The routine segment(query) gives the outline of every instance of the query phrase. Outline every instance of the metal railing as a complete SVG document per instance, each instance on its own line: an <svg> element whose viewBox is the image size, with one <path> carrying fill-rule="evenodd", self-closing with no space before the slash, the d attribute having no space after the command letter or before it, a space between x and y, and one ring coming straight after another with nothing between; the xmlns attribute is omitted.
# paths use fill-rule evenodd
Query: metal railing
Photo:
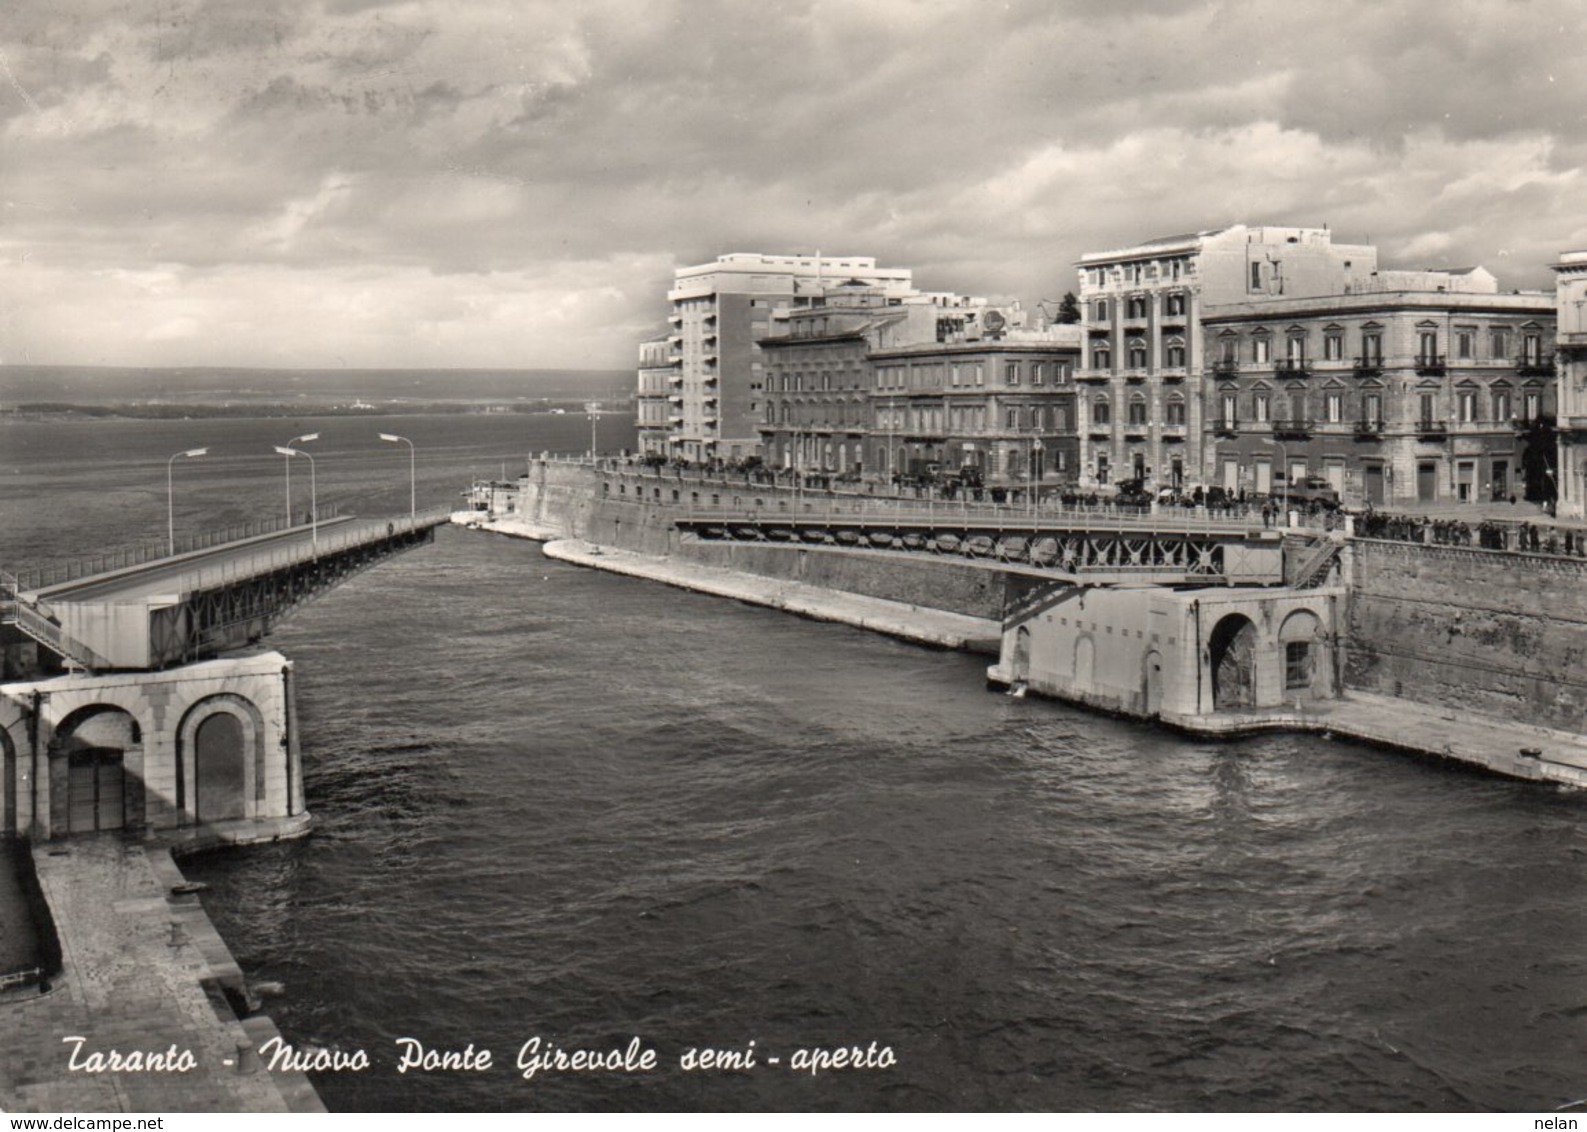
<svg viewBox="0 0 1587 1132"><path fill-rule="evenodd" d="M365 520L339 519L328 529L322 519L317 540L292 547L264 549L244 562L209 568L195 560L193 571L181 573L175 581L176 592L187 593L237 581L385 538L446 522L452 509L439 506L412 516ZM18 590L40 590L77 581L84 581L166 561L173 563L185 555L217 550L225 546L272 537L258 534L226 541L213 541L198 551L179 552L176 558L164 555L111 554L74 563L54 571L35 571L17 577ZM306 527L283 528L302 534L310 529Z"/></svg>
<svg viewBox="0 0 1587 1132"><path fill-rule="evenodd" d="M152 562L172 557L170 546L164 541L142 543L99 554L73 559L57 565L17 571L16 576L22 590L34 590L75 580L137 567ZM310 523L289 525L283 518L213 528L194 535L178 537L176 541L176 556L195 553L229 543L264 537L291 529L309 529ZM321 525L342 519L339 505L333 505L318 517Z"/></svg>

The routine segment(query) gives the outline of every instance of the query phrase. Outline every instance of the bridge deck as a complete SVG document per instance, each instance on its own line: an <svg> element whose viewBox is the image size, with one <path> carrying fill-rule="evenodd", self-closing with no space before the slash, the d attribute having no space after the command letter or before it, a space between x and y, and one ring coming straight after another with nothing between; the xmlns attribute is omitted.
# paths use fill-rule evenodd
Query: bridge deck
<svg viewBox="0 0 1587 1132"><path fill-rule="evenodd" d="M26 589L14 577L0 577L0 625L12 625L73 665L93 670L158 668L249 644L265 634L283 614L373 562L432 539L434 528L449 520L449 511L437 511L391 519L344 519L241 539L178 555L126 565Z"/></svg>
<svg viewBox="0 0 1587 1132"><path fill-rule="evenodd" d="M295 528L42 587L28 595L47 602L123 602L158 596L188 594L218 587L368 542L398 528L398 520L360 520L345 518L319 524L317 531L307 526ZM400 520L400 529L408 530L408 519Z"/></svg>

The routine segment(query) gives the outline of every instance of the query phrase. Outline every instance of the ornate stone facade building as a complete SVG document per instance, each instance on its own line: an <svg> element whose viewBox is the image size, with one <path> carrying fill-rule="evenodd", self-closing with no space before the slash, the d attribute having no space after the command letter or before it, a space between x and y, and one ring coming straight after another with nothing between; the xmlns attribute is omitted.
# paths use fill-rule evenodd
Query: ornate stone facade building
<svg viewBox="0 0 1587 1132"><path fill-rule="evenodd" d="M1342 295L1258 300L1207 308L1202 323L1209 482L1232 493L1268 494L1322 475L1347 504L1385 506L1406 503L1481 502L1547 494L1549 427L1555 410L1552 353L1555 319L1552 299L1544 294L1498 294L1491 276L1477 269L1463 272L1393 272ZM1419 283L1419 290L1372 290L1378 284L1396 287Z"/></svg>

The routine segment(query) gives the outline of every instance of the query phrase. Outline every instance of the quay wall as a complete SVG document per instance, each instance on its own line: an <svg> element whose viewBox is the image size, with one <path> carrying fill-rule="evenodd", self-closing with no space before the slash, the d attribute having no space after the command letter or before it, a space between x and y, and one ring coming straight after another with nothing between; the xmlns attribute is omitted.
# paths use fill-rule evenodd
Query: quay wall
<svg viewBox="0 0 1587 1132"><path fill-rule="evenodd" d="M1338 626L1343 688L1571 731L1587 731L1587 561L1542 554L1350 538L1341 557L1340 581L1345 589ZM880 557L833 549L815 550L790 544L697 541L672 529L677 510L691 501L758 506L780 511L821 506L820 496L796 498L786 489L595 469L587 464L536 462L520 500L523 519L561 534L651 555L667 555L818 586L994 619L1001 618L1005 595L1020 588L1022 579L990 566L955 559Z"/></svg>
<svg viewBox="0 0 1587 1132"><path fill-rule="evenodd" d="M1353 539L1344 558L1347 605L1345 688L1401 697L1436 706L1537 723L1562 730L1587 731L1587 562L1541 554Z"/></svg>
<svg viewBox="0 0 1587 1132"><path fill-rule="evenodd" d="M1010 576L1003 569L959 559L882 557L858 551L785 544L701 540L674 529L678 509L692 501L761 507L796 514L799 508L818 511L823 499L763 485L733 485L648 474L598 471L587 464L535 462L520 494L519 517L526 523L567 537L644 554L674 557L778 579L995 620L1001 619Z"/></svg>

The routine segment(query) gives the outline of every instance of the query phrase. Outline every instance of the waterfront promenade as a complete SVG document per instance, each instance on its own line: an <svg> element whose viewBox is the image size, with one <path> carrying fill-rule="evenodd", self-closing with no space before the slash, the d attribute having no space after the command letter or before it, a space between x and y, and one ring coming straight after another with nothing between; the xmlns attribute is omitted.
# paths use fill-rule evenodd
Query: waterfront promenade
<svg viewBox="0 0 1587 1132"><path fill-rule="evenodd" d="M64 968L45 995L32 988L0 998L0 1108L13 1112L206 1112L325 1111L303 1074L266 1072L255 1051L276 1029L261 1015L240 1022L229 1008L222 985L241 986L240 972L195 896L171 893L183 881L167 850L156 843L129 841L114 833L43 844L34 854L39 880L62 942ZM184 1072L147 1071L93 1072L71 1069L74 1036L84 1038L78 1063L87 1063L93 1053L191 1051L194 1067Z"/></svg>

